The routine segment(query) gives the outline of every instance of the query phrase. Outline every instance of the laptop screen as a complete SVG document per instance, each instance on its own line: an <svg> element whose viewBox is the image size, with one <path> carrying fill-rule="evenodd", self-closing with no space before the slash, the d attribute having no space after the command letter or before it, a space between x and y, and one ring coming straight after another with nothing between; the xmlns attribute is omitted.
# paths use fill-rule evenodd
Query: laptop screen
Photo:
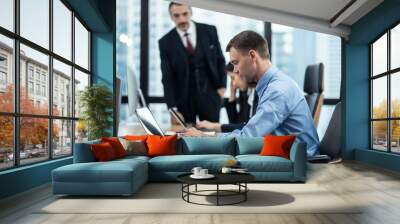
<svg viewBox="0 0 400 224"><path fill-rule="evenodd" d="M155 119L148 107L144 107L136 109L136 113L143 127L148 134L164 136L164 132L163 131L158 124Z"/></svg>

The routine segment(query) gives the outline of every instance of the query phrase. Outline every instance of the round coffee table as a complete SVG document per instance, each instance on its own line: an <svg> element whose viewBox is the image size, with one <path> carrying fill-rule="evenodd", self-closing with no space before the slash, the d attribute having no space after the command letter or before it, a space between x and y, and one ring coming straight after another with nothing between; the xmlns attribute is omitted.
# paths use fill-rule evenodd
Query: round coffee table
<svg viewBox="0 0 400 224"><path fill-rule="evenodd" d="M182 199L187 202L190 203L202 205L217 205L217 206L238 204L247 201L247 193L249 190L246 184L255 180L255 178L253 175L246 173L231 173L225 174L219 173L213 174L215 177L211 179L194 179L190 177L191 173L187 174L178 175L177 180L182 183ZM216 197L216 204L207 204L197 203L190 200L190 196ZM234 196L240 196L239 200L229 203L220 203L221 197L231 197ZM198 190L196 185L216 185L216 190ZM228 190L220 189L220 185L234 185L238 186L237 190ZM194 191L190 191L190 186L194 186L192 185L196 186ZM215 194L206 194L204 193L215 192Z"/></svg>

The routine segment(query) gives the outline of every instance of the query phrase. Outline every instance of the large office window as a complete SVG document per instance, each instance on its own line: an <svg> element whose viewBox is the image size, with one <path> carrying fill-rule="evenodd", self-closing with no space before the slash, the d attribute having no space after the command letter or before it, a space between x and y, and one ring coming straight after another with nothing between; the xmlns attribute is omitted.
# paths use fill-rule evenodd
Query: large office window
<svg viewBox="0 0 400 224"><path fill-rule="evenodd" d="M272 62L298 83L299 87L303 88L304 84L305 69L309 65L322 62L325 66L324 73L324 97L330 99L340 99L341 67L341 41L340 37L305 30L281 25L276 24L272 24Z"/></svg>
<svg viewBox="0 0 400 224"><path fill-rule="evenodd" d="M70 7L60 0L21 0L17 1L9 0L2 0L0 4L0 158L0 170L16 167L71 155L73 150L74 137L75 131L74 126L79 119L79 107L74 107L79 101L79 92L86 86L90 85L90 40L89 42L90 32L75 14ZM80 139L87 139L85 126L80 126ZM21 18L15 18L18 14ZM20 20L18 24L13 23ZM75 59L71 55L76 55Z"/></svg>
<svg viewBox="0 0 400 224"><path fill-rule="evenodd" d="M370 117L371 143L371 149L396 153L400 153L400 89L397 87L400 86L400 23L387 31L370 44L371 63L370 76L371 113Z"/></svg>
<svg viewBox="0 0 400 224"><path fill-rule="evenodd" d="M14 29L14 20L13 22L14 15L14 0L1 0L0 3L0 26L11 31L15 30Z"/></svg>
<svg viewBox="0 0 400 224"><path fill-rule="evenodd" d="M117 30L116 57L116 73L119 79L121 79L121 94L125 96L128 94L127 76L132 74L139 84L140 69L141 25L141 0L117 0L117 10L116 14L117 24L116 28ZM135 121L135 116L129 116L128 105L126 104L122 104L120 110L120 124L124 125L129 122Z"/></svg>
<svg viewBox="0 0 400 224"><path fill-rule="evenodd" d="M71 61L72 47L72 22L71 24L72 12L59 0L53 0L53 20L54 26L53 35L53 51L59 55Z"/></svg>
<svg viewBox="0 0 400 224"><path fill-rule="evenodd" d="M28 0L20 0L20 35L25 38L47 49L49 48L49 23L50 19L49 17L49 13L44 13L49 11L49 0L34 0L36 1Z"/></svg>
<svg viewBox="0 0 400 224"><path fill-rule="evenodd" d="M164 97L164 92L161 80L162 77L160 65L160 60L158 44L158 40L168 32L175 27L175 26L170 17L168 9L169 2L167 1L150 0L149 3L149 68L149 82L148 84L149 88L148 95L152 97ZM229 56L227 52L225 52L225 48L231 38L238 33L245 30L253 30L264 36L264 22L241 17L193 7L192 10L193 15L192 19L196 22L205 23L216 26L221 47L227 63L229 60ZM169 126L169 114L165 104L152 104L151 107L156 119L161 122L159 123L168 122L163 125ZM225 93L228 95L230 89ZM229 82L227 86L229 89Z"/></svg>
<svg viewBox="0 0 400 224"><path fill-rule="evenodd" d="M75 63L85 69L88 70L90 65L89 62L89 33L88 31L83 25L78 18L74 18L75 28Z"/></svg>
<svg viewBox="0 0 400 224"><path fill-rule="evenodd" d="M324 65L324 99L333 99L333 103L339 101L340 97L341 69L341 41L340 37L305 30L276 24L272 24L272 63L295 80L302 90L304 86L305 69L309 65L322 62ZM320 138L322 138L328 125L334 109L334 105L323 105L317 129Z"/></svg>
<svg viewBox="0 0 400 224"><path fill-rule="evenodd" d="M160 65L160 58L158 44L158 40L169 31L175 27L170 17L168 9L169 2L154 0L147 1L141 0L117 0L117 7L117 62L117 73L122 79L122 96L127 95L126 88L126 68L132 67L137 79L140 83L152 111L159 123L168 127L169 115L163 98L164 92L161 80L162 76ZM272 43L269 43L272 50L272 62L298 82L299 86L303 88L305 69L307 65L321 62L325 63L325 98L332 99L334 103L338 102L340 97L341 67L341 38L333 36L279 25L272 23L272 34L267 34L272 36ZM229 40L240 31L247 30L252 30L264 35L266 26L271 24L260 21L198 8L193 7L193 21L216 25L222 50L228 63L229 55L224 50ZM333 104L324 106L320 115L319 133L323 133L327 126L334 108ZM123 104L121 110L121 124L131 119L127 112L127 105ZM221 122L227 121L222 110ZM228 88L225 95L229 95ZM123 102L127 103L126 97Z"/></svg>

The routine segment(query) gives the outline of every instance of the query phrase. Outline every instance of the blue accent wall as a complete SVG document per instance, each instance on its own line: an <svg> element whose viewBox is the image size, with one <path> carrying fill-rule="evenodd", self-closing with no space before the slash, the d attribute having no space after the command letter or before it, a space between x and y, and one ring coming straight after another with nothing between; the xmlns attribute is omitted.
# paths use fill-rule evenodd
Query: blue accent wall
<svg viewBox="0 0 400 224"><path fill-rule="evenodd" d="M66 1L80 17L89 28L92 33L91 40L92 47L91 52L91 63L92 79L93 83L105 83L115 94L115 87L114 83L115 75L115 37L116 5L116 0L66 0ZM51 180L51 171L56 168L62 166L67 165L72 163L72 157L49 161L8 170L0 172L0 199L16 194L47 183ZM114 127L110 127L111 132Z"/></svg>
<svg viewBox="0 0 400 224"><path fill-rule="evenodd" d="M353 159L388 169L399 170L400 165L400 157L395 155L369 150L369 127L369 107L370 103L369 92L369 44L390 27L400 21L400 0L386 0L352 26L351 34L349 39L345 45L345 64L346 68L342 78L345 86L343 100L345 105L343 111L345 134L343 146L344 151L343 154L345 159Z"/></svg>
<svg viewBox="0 0 400 224"><path fill-rule="evenodd" d="M0 199L11 196L13 195L30 189L47 183L51 180L51 171L56 168L62 166L67 165L72 163L72 156L67 158L60 159L58 160L48 161L41 163L26 166L0 172L0 181L1 185L0 192Z"/></svg>
<svg viewBox="0 0 400 224"><path fill-rule="evenodd" d="M98 83L106 85L108 87L115 93L114 82L115 75L114 74L114 66L115 68L113 51L114 49L114 37L113 33L92 33L92 83ZM113 134L114 127L110 127L109 131L112 136L112 132Z"/></svg>

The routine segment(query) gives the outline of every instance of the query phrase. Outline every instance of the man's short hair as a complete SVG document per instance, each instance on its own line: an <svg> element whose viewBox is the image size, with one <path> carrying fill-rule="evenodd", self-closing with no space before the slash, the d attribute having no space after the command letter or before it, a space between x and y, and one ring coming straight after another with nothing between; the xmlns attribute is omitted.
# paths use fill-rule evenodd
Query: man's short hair
<svg viewBox="0 0 400 224"><path fill-rule="evenodd" d="M175 2L171 1L168 8L170 15L171 13L171 9L173 5L175 5L180 6L185 5L177 2ZM193 11L192 10L191 6L187 6L189 7L189 11Z"/></svg>
<svg viewBox="0 0 400 224"><path fill-rule="evenodd" d="M262 58L266 59L270 59L269 49L267 41L260 35L257 33L253 31L247 30L248 31L243 31L238 34L231 39L228 44L225 51L229 52L232 47L238 50L243 51L255 50Z"/></svg>

